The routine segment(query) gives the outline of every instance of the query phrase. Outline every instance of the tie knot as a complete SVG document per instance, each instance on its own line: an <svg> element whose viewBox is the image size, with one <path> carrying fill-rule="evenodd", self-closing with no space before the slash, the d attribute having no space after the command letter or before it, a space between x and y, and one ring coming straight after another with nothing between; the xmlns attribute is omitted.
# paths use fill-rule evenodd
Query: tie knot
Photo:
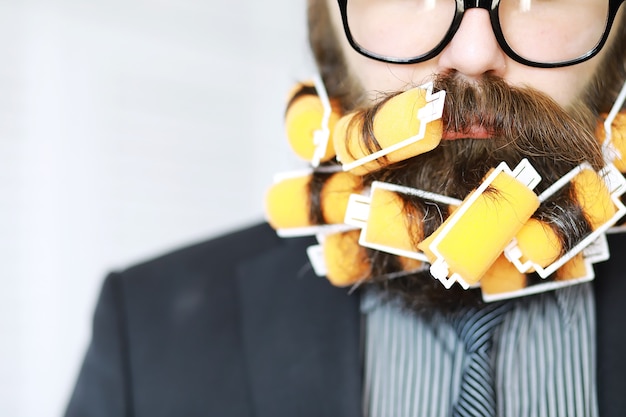
<svg viewBox="0 0 626 417"><path fill-rule="evenodd" d="M505 314L510 308L510 303L494 303L478 308L468 308L457 313L452 322L455 330L459 338L464 344L467 352L472 353L480 351L487 351L491 346L493 332L498 325L502 323Z"/></svg>

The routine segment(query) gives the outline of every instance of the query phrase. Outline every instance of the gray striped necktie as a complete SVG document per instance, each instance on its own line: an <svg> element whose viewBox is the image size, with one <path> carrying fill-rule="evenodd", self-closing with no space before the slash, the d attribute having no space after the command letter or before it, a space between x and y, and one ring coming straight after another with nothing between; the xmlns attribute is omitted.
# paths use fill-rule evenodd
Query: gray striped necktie
<svg viewBox="0 0 626 417"><path fill-rule="evenodd" d="M464 343L467 355L467 363L462 376L458 400L453 408L453 417L464 417L468 416L477 417L496 417L496 405L493 362L490 355L493 331L502 322L504 314L510 307L510 303L493 303L478 309L470 309L460 312L452 322L460 340Z"/></svg>

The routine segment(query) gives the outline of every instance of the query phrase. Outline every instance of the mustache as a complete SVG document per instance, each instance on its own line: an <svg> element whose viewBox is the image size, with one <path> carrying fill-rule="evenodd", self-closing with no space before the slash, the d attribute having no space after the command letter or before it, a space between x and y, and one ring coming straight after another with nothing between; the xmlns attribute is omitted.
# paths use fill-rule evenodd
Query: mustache
<svg viewBox="0 0 626 417"><path fill-rule="evenodd" d="M365 180L386 181L448 195L462 199L481 182L485 174L501 162L505 162L511 167L516 166L524 158L528 159L544 178L535 191L540 192L574 168L585 161L598 171L604 164L600 142L595 138L596 116L587 107L576 101L565 109L547 95L528 87L511 86L501 78L487 74L477 80L468 81L452 73L434 76L433 83L435 90L446 90L446 99L442 117L444 132L455 132L460 139L444 140L433 150L398 163L387 165L382 169L366 176ZM385 102L401 92L396 92L372 106L359 111L362 147L373 152L381 148L372 128L379 110ZM489 133L489 139L472 139L471 132L476 128ZM462 133L467 133L468 138L463 139Z"/></svg>
<svg viewBox="0 0 626 417"><path fill-rule="evenodd" d="M531 158L544 158L567 165L575 166L586 161L598 170L603 164L601 148L594 134L596 117L586 107L575 102L567 109L563 108L550 97L543 93L528 87L511 86L501 78L488 74L471 83L451 73L438 76L432 81L436 90L446 90L446 101L442 118L445 131L471 135L471 129L478 127L489 133L492 138L480 146L484 152L492 153L505 150ZM474 145L463 145L470 148Z"/></svg>

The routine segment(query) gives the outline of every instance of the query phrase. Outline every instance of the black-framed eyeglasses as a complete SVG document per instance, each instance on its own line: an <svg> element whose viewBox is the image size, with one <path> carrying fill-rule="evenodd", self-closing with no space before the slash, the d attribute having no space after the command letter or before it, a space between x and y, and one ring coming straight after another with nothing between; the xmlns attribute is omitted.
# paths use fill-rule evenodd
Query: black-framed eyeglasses
<svg viewBox="0 0 626 417"><path fill-rule="evenodd" d="M489 12L492 29L500 47L513 60L532 67L549 68L569 66L588 60L597 54L605 44L619 8L625 0L338 0L345 32L350 45L358 52L373 59L389 63L410 64L422 62L433 58L441 52L453 38L461 23L465 11L474 8L482 8Z"/></svg>

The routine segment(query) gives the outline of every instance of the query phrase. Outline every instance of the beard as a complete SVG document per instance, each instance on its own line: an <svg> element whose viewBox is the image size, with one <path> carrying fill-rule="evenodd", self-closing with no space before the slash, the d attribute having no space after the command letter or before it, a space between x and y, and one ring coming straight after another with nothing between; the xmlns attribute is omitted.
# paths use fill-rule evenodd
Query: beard
<svg viewBox="0 0 626 417"><path fill-rule="evenodd" d="M500 78L488 75L470 83L451 72L434 77L434 89L447 91L443 115L444 135L451 134L458 139L442 141L434 150L391 165L365 176L364 182L382 181L463 199L474 189L478 187L489 170L505 161L512 169L524 158L528 159L543 179L534 191L540 193L581 163L587 162L597 171L604 165L601 148L594 134L596 118L582 103L575 103L566 110L545 94L529 88L512 87ZM402 269L399 260L395 255L368 249L369 260L372 266L370 280L389 298L401 298L409 308L421 311L445 311L482 304L482 299L478 290L464 290L457 286L447 289L426 270L391 279L390 275ZM575 197L573 187L566 186L543 202L533 216L551 228L559 238L564 254L592 230ZM403 196L406 215L413 236L428 236L440 226L449 212L449 208L442 205L433 211L433 202L412 196ZM381 149L373 132L373 122L381 105L396 94L392 95L370 107L358 110L356 117L362 120L361 138L363 147L372 150ZM489 134L487 139L472 139L472 134L477 128ZM314 196L320 187L311 187Z"/></svg>

